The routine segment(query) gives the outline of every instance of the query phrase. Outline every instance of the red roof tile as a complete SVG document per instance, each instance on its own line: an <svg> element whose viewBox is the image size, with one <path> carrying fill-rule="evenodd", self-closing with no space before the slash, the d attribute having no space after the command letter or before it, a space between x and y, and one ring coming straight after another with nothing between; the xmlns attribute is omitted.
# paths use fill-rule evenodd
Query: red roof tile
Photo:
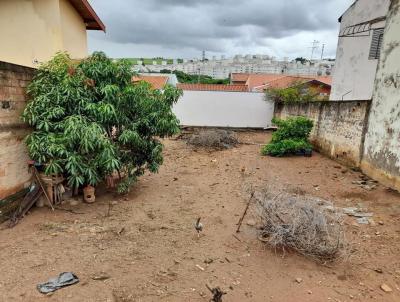
<svg viewBox="0 0 400 302"><path fill-rule="evenodd" d="M132 82L136 82L143 81L147 82L151 84L152 88L160 90L163 89L168 82L168 76L158 76L138 75L140 76L136 76L132 77Z"/></svg>
<svg viewBox="0 0 400 302"><path fill-rule="evenodd" d="M248 90L246 86L242 85L233 85L213 84L184 84L182 83L177 85L177 87L183 90L202 91L217 91L238 92L247 92Z"/></svg>

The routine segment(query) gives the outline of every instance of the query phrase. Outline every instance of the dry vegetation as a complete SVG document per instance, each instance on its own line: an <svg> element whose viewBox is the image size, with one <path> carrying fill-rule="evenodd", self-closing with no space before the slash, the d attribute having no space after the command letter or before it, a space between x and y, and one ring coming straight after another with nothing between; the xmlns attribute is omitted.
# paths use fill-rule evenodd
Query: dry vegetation
<svg viewBox="0 0 400 302"><path fill-rule="evenodd" d="M347 244L345 239L343 226L344 222L344 217L343 212L333 206L331 202L319 198L294 194L290 194L284 191L274 192L269 188L261 192L255 193L257 211L262 225L259 239L265 242L272 247L277 248L293 250L303 255L314 259L323 262L336 260L347 255Z"/></svg>
<svg viewBox="0 0 400 302"><path fill-rule="evenodd" d="M187 138L187 143L190 145L201 148L213 149L220 150L225 149L229 149L236 146L239 142L235 132L227 130L219 129L202 129L197 131Z"/></svg>

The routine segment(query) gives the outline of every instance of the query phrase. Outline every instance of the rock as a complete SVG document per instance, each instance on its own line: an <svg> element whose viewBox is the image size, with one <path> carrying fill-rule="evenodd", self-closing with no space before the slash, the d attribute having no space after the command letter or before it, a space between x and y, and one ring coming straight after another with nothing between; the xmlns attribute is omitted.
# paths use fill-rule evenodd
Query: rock
<svg viewBox="0 0 400 302"><path fill-rule="evenodd" d="M256 221L252 219L250 219L245 223L249 226L255 226L256 225Z"/></svg>
<svg viewBox="0 0 400 302"><path fill-rule="evenodd" d="M307 293L309 294L312 294L312 291L310 290L309 289Z"/></svg>
<svg viewBox="0 0 400 302"><path fill-rule="evenodd" d="M93 279L91 280L101 281L106 280L111 278L111 276L104 272L99 272L101 273L96 274L91 277Z"/></svg>
<svg viewBox="0 0 400 302"><path fill-rule="evenodd" d="M300 284L303 280L302 278L296 278L295 281Z"/></svg>
<svg viewBox="0 0 400 302"><path fill-rule="evenodd" d="M215 261L211 258L206 258L204 261L205 264L210 264L214 262Z"/></svg>
<svg viewBox="0 0 400 302"><path fill-rule="evenodd" d="M367 217L363 217L361 218L357 218L356 220L358 224L369 224L369 221Z"/></svg>
<svg viewBox="0 0 400 302"><path fill-rule="evenodd" d="M383 284L379 287L385 292L388 293L393 291L391 287L390 288L387 284Z"/></svg>
<svg viewBox="0 0 400 302"><path fill-rule="evenodd" d="M383 221L379 221L378 224L380 225L384 225L384 222Z"/></svg>
<svg viewBox="0 0 400 302"><path fill-rule="evenodd" d="M376 268L375 270L374 268L374 271L380 274L384 273L382 272L384 271L380 268Z"/></svg>

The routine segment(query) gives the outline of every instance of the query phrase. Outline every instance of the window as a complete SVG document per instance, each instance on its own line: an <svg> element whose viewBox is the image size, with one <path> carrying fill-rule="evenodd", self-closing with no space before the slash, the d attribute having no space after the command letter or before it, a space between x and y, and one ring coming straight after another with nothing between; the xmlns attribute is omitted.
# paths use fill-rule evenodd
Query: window
<svg viewBox="0 0 400 302"><path fill-rule="evenodd" d="M369 57L370 60L379 59L383 40L384 31L383 27L382 29L377 29L373 30L373 33Z"/></svg>

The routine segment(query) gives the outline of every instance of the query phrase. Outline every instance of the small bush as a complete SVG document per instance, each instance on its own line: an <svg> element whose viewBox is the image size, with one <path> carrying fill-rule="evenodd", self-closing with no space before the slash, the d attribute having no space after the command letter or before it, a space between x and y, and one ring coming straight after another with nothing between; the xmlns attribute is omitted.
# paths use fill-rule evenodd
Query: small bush
<svg viewBox="0 0 400 302"><path fill-rule="evenodd" d="M277 131L273 134L271 142L262 148L261 153L264 155L278 156L282 156L290 154L295 154L300 153L307 154L311 152L312 148L311 144L308 142L308 138L313 126L313 122L311 120L304 117L297 117L293 118L289 118L285 120L282 120L274 118L272 122L279 127Z"/></svg>
<svg viewBox="0 0 400 302"><path fill-rule="evenodd" d="M300 153L307 154L311 152L312 150L312 145L308 142L304 140L286 139L276 143L272 143L267 145L263 147L262 152L263 155L279 156L283 156L287 154L293 154Z"/></svg>

